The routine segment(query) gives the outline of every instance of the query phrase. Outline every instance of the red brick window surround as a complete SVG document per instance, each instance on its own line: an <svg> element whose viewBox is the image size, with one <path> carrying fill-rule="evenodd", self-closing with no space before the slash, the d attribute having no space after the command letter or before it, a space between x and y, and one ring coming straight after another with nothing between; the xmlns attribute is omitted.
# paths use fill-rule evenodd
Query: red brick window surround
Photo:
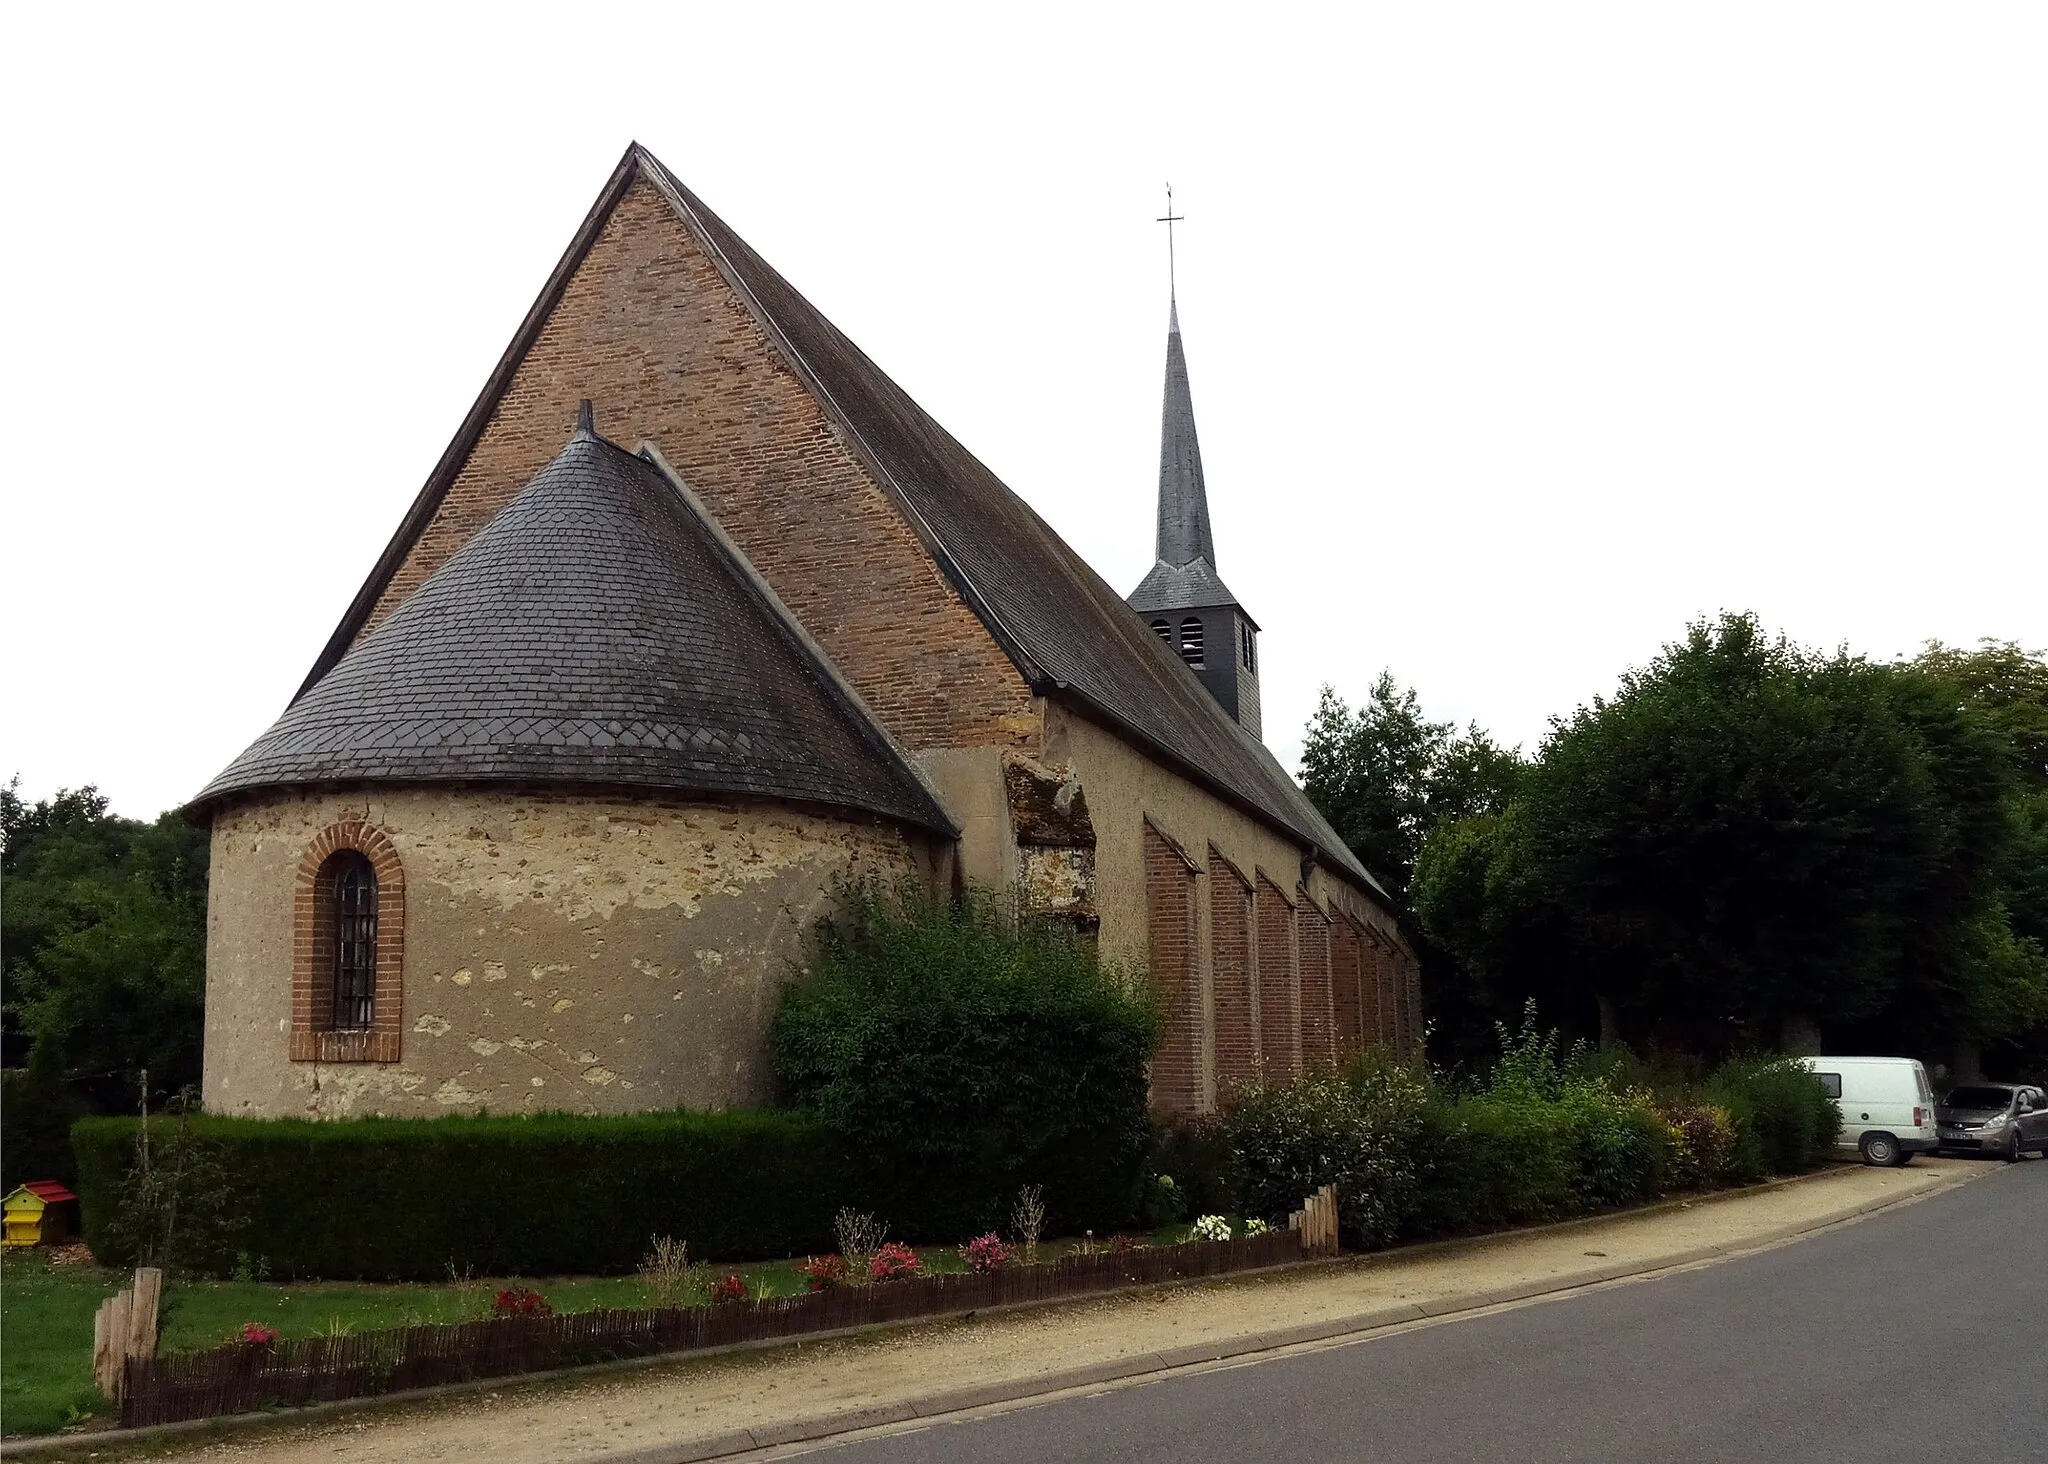
<svg viewBox="0 0 2048 1464"><path fill-rule="evenodd" d="M294 897L293 983L289 1056L294 1062L391 1063L400 1060L402 1002L402 967L405 906L403 871L396 849L384 832L363 820L347 819L330 825L312 840L299 864Z"/></svg>

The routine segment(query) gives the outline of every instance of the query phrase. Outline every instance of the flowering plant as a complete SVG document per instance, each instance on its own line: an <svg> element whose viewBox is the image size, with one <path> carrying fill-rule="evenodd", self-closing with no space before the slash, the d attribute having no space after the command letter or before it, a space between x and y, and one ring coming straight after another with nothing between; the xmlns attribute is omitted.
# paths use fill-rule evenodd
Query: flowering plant
<svg viewBox="0 0 2048 1464"><path fill-rule="evenodd" d="M277 1329L250 1320L242 1325L240 1341L253 1345L268 1345L278 1340L280 1334Z"/></svg>
<svg viewBox="0 0 2048 1464"><path fill-rule="evenodd" d="M900 1242L888 1242L875 1252L870 1262L870 1272L873 1279L879 1281L908 1278L917 1275L920 1259L909 1246Z"/></svg>
<svg viewBox="0 0 2048 1464"><path fill-rule="evenodd" d="M1252 1218L1246 1221L1243 1232L1245 1238L1257 1237L1268 1233L1270 1226L1264 1219Z"/></svg>
<svg viewBox="0 0 2048 1464"><path fill-rule="evenodd" d="M845 1284L848 1273L847 1263L838 1253L809 1259L796 1270L805 1277L808 1290L815 1292L833 1288Z"/></svg>
<svg viewBox="0 0 2048 1464"><path fill-rule="evenodd" d="M501 1317L512 1316L544 1316L552 1314L552 1307L543 1296L535 1290L524 1288L509 1288L497 1292L494 1301L494 1314Z"/></svg>
<svg viewBox="0 0 2048 1464"><path fill-rule="evenodd" d="M737 1273L730 1273L714 1283L710 1292L712 1304L716 1304L746 1300L750 1293L745 1279Z"/></svg>
<svg viewBox="0 0 2048 1464"><path fill-rule="evenodd" d="M1112 1255L1127 1255L1146 1246L1145 1238L1137 1235L1120 1233L1112 1236L1110 1248Z"/></svg>
<svg viewBox="0 0 2048 1464"><path fill-rule="evenodd" d="M1229 1240L1232 1235L1230 1224L1225 1216L1218 1214L1200 1216L1191 1226L1190 1233L1192 1239L1206 1241Z"/></svg>
<svg viewBox="0 0 2048 1464"><path fill-rule="evenodd" d="M972 1240L962 1247L961 1253L970 1270L976 1272L988 1272L997 1270L1010 1263L1013 1258L1012 1249L994 1232L989 1232Z"/></svg>

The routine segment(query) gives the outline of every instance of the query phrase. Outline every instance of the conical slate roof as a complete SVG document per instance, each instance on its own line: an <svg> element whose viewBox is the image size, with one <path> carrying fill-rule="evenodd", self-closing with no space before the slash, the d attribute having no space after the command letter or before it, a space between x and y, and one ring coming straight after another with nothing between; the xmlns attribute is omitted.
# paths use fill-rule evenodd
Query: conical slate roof
<svg viewBox="0 0 2048 1464"><path fill-rule="evenodd" d="M1141 613L1239 604L1216 571L1214 545L1186 362L1175 302L1171 304L1163 406L1155 564L1126 602Z"/></svg>
<svg viewBox="0 0 2048 1464"><path fill-rule="evenodd" d="M952 834L955 827L928 789L723 536L655 465L596 436L586 422L561 454L374 632L355 646L193 801L194 811L237 792L289 786L369 782L529 782L574 783L776 798L853 809Z"/></svg>
<svg viewBox="0 0 2048 1464"><path fill-rule="evenodd" d="M1175 302L1171 304L1165 386L1163 395L1161 460L1155 557L1162 563L1179 567L1199 558L1214 566L1215 556L1200 450L1192 405L1190 384Z"/></svg>

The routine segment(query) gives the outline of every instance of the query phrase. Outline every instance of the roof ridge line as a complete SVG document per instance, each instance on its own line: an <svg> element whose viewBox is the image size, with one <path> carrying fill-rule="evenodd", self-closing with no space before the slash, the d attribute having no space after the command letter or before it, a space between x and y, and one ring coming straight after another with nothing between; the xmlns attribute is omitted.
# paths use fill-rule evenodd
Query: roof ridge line
<svg viewBox="0 0 2048 1464"><path fill-rule="evenodd" d="M685 481L653 441L644 439L630 457L657 472L708 532L713 541L769 611L771 617L822 677L858 731L904 767L928 797L954 838L963 832L918 760L899 743L724 528L717 517ZM628 450L606 441L623 454Z"/></svg>

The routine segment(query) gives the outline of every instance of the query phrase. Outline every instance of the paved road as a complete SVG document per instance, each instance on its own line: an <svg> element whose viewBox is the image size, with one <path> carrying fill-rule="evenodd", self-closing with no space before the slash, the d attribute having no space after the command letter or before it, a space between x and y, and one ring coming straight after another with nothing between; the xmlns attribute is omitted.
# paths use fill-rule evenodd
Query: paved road
<svg viewBox="0 0 2048 1464"><path fill-rule="evenodd" d="M2033 1159L1918 1203L1738 1261L1339 1347L1179 1377L928 1429L827 1447L832 1464L1046 1464L1050 1461L1185 1464L1259 1459L1427 1464L1563 1461L1881 1464L2040 1464L2048 1459L2048 1161Z"/></svg>

